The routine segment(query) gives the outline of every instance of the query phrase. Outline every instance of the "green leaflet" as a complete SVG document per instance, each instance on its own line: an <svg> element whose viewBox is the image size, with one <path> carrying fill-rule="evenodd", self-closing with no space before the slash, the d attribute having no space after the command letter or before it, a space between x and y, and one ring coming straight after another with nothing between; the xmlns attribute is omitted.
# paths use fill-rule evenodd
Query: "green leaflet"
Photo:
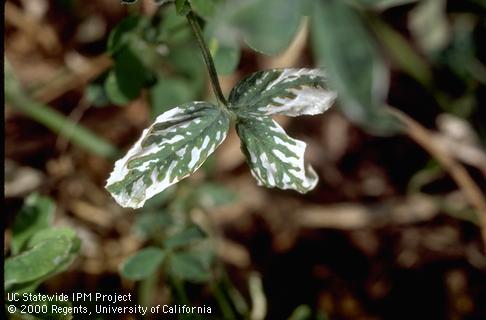
<svg viewBox="0 0 486 320"><path fill-rule="evenodd" d="M259 185L263 185L267 187L277 187L281 189L294 189L301 193L307 192L315 187L318 181L318 177L314 170L309 166L305 167L304 162L305 143L291 138L285 132L275 121L268 117L263 116L259 118L255 117L240 118L236 128L241 140L241 147L247 158L247 162L250 166L252 175L257 179Z"/></svg>
<svg viewBox="0 0 486 320"><path fill-rule="evenodd" d="M301 0L226 0L215 11L211 19L209 19L206 28L207 35L217 38L220 43L224 46L235 48L239 46L243 40L248 46L257 51L269 55L275 55L281 53L289 46L298 30L301 20Z"/></svg>
<svg viewBox="0 0 486 320"><path fill-rule="evenodd" d="M49 198L41 196L37 194L31 194L25 201L24 205L17 215L12 228L11 250L13 255L19 254L33 235L41 230L48 228L53 219L55 208L55 203Z"/></svg>
<svg viewBox="0 0 486 320"><path fill-rule="evenodd" d="M327 79L322 70L316 69L274 69L257 72L245 78L234 87L230 94L229 99L230 107L238 114L244 116L252 115L257 117L263 115L281 114L290 116L311 115L322 113L329 109L336 97L336 93L327 89Z"/></svg>
<svg viewBox="0 0 486 320"><path fill-rule="evenodd" d="M144 131L141 137L122 159L118 160L107 182L106 188L121 206L136 208L142 207L145 201L186 177L198 169L206 159L225 138L229 127L229 118L222 110L207 102L192 102L174 108L158 116L154 124Z"/></svg>
<svg viewBox="0 0 486 320"><path fill-rule="evenodd" d="M66 267L66 263L73 257L73 246L78 246L72 241L64 236L46 239L35 246L19 255L6 259L5 264L5 286L9 287L14 284L27 283L39 279Z"/></svg>
<svg viewBox="0 0 486 320"><path fill-rule="evenodd" d="M341 100L340 107L350 120L375 133L388 134L397 130L397 124L393 117L387 112L384 106L388 89L388 71L374 38L357 10L342 0L330 0L326 1L316 1L312 17L311 32L313 47L316 59L324 64L334 87L339 94Z"/></svg>
<svg viewBox="0 0 486 320"><path fill-rule="evenodd" d="M280 126L267 115L280 114L291 116L312 115L322 113L329 109L336 98L336 93L327 88L327 79L321 69L274 69L255 73L244 79L234 87L229 96L229 107L238 115L237 132L240 137L242 150L245 154L253 176L257 179L259 185L284 189L293 189L303 193L315 188L318 178L312 167L304 165L304 156L306 144L301 141L290 138Z"/></svg>
<svg viewBox="0 0 486 320"><path fill-rule="evenodd" d="M141 280L147 278L157 270L164 261L166 257L166 252L160 248L154 247L148 247L139 251L130 257L125 261L121 267L120 271L122 275L126 278L133 280Z"/></svg>

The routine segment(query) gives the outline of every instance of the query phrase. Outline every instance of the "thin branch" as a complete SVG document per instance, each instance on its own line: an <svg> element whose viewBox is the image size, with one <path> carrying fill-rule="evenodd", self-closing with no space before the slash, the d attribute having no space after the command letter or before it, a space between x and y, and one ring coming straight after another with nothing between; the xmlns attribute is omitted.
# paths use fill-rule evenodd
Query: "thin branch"
<svg viewBox="0 0 486 320"><path fill-rule="evenodd" d="M203 34L197 18L191 10L187 15L187 19L195 35L203 56L205 63L207 67L210 78L212 85L213 90L219 102L220 102L225 106L227 106L227 102L222 92L220 84L218 78L215 66L209 50L205 42Z"/></svg>
<svg viewBox="0 0 486 320"><path fill-rule="evenodd" d="M481 190L468 173L462 164L460 163L441 148L435 142L431 132L416 121L401 111L392 107L391 112L404 124L407 135L423 148L430 154L439 161L456 183L463 191L470 204L476 208L480 228L483 241L486 249L486 202L485 197L482 193Z"/></svg>

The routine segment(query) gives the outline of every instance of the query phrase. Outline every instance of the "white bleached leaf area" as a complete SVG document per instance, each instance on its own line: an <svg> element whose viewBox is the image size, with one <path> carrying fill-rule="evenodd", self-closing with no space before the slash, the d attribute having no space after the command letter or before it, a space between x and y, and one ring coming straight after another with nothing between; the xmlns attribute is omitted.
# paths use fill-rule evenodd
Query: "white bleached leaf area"
<svg viewBox="0 0 486 320"><path fill-rule="evenodd" d="M249 116L281 114L289 116L312 115L323 113L331 107L337 95L334 91L328 89L327 79L322 69L307 69L275 69L257 72L243 79L232 91L229 98L230 106L236 113L245 116Z"/></svg>
<svg viewBox="0 0 486 320"><path fill-rule="evenodd" d="M281 127L275 121L268 117L263 117L259 119L255 118L248 118L241 121L237 125L237 132L241 139L241 147L247 158L247 162L251 169L251 173L255 177L259 184L270 188L275 187L282 189L292 189L301 193L305 193L314 188L318 181L318 177L311 166L306 166L304 162L304 156L306 145L304 142L289 137Z"/></svg>
<svg viewBox="0 0 486 320"><path fill-rule="evenodd" d="M174 108L160 115L150 127L144 130L142 135L122 159L118 160L113 171L107 181L106 187L116 201L123 207L140 208L150 198L194 172L202 165L207 158L225 138L229 127L229 118L221 109L206 102L192 102Z"/></svg>
<svg viewBox="0 0 486 320"><path fill-rule="evenodd" d="M228 106L216 106L206 102L194 102L176 107L160 115L148 129L144 130L142 135L122 159L118 160L106 184L107 189L122 207L141 208L147 200L196 171L225 138L229 129L230 118L236 119L236 128L241 141L241 149L245 154L253 176L257 179L258 184L271 188L290 189L305 193L316 187L318 180L318 176L311 166L305 164L304 157L306 146L304 142L289 137L271 116L277 114L290 116L311 115L322 113L329 109L336 98L336 93L327 87L327 78L321 69L274 69L255 73L240 81L230 93Z"/></svg>

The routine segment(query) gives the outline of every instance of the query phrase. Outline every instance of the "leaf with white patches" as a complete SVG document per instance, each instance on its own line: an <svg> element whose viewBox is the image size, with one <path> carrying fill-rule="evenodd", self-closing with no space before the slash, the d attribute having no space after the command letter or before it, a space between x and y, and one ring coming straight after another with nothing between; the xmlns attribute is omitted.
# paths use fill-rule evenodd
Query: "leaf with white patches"
<svg viewBox="0 0 486 320"><path fill-rule="evenodd" d="M273 120L269 117L263 116L259 118L254 117L240 118L236 126L238 134L241 140L241 147L247 158L247 162L250 166L252 175L257 179L259 185L263 185L267 187L276 187L282 189L292 189L301 193L305 193L313 189L316 185L318 181L318 176L310 165L304 165L304 156L306 145L304 142L289 137L281 127Z"/></svg>
<svg viewBox="0 0 486 320"><path fill-rule="evenodd" d="M318 69L273 69L269 70L257 72L245 78L234 87L230 94L229 101L230 105L229 107L239 115L246 116L257 116L264 115L281 114L289 116L312 115L323 113L331 107L336 97L336 93L328 88L327 82L327 78L322 70Z"/></svg>
<svg viewBox="0 0 486 320"><path fill-rule="evenodd" d="M229 127L229 117L219 108L207 102L193 102L173 108L160 115L150 127L144 130L142 136L132 147L124 157L116 162L114 170L107 181L106 188L120 205L124 207L140 208L149 199L197 170L207 158L225 138Z"/></svg>

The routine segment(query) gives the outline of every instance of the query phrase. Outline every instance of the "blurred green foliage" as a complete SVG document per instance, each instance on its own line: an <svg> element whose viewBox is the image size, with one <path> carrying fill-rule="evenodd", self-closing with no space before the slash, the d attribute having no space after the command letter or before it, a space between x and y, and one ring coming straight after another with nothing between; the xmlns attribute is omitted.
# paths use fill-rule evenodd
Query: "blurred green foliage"
<svg viewBox="0 0 486 320"><path fill-rule="evenodd" d="M74 230L70 228L56 228L52 227L55 205L51 199L37 194L31 194L25 201L24 205L16 216L12 229L12 237L10 247L11 256L6 258L4 266L5 276L4 280L5 290L11 293L23 293L34 292L41 283L54 276L66 270L72 263L78 254L81 243ZM72 304L68 301L39 302L30 301L26 304L39 307L47 305L48 312L38 312L31 314L21 314L19 308L16 313L10 315L10 319L72 319L72 314L52 313L51 303L61 307L68 307Z"/></svg>

